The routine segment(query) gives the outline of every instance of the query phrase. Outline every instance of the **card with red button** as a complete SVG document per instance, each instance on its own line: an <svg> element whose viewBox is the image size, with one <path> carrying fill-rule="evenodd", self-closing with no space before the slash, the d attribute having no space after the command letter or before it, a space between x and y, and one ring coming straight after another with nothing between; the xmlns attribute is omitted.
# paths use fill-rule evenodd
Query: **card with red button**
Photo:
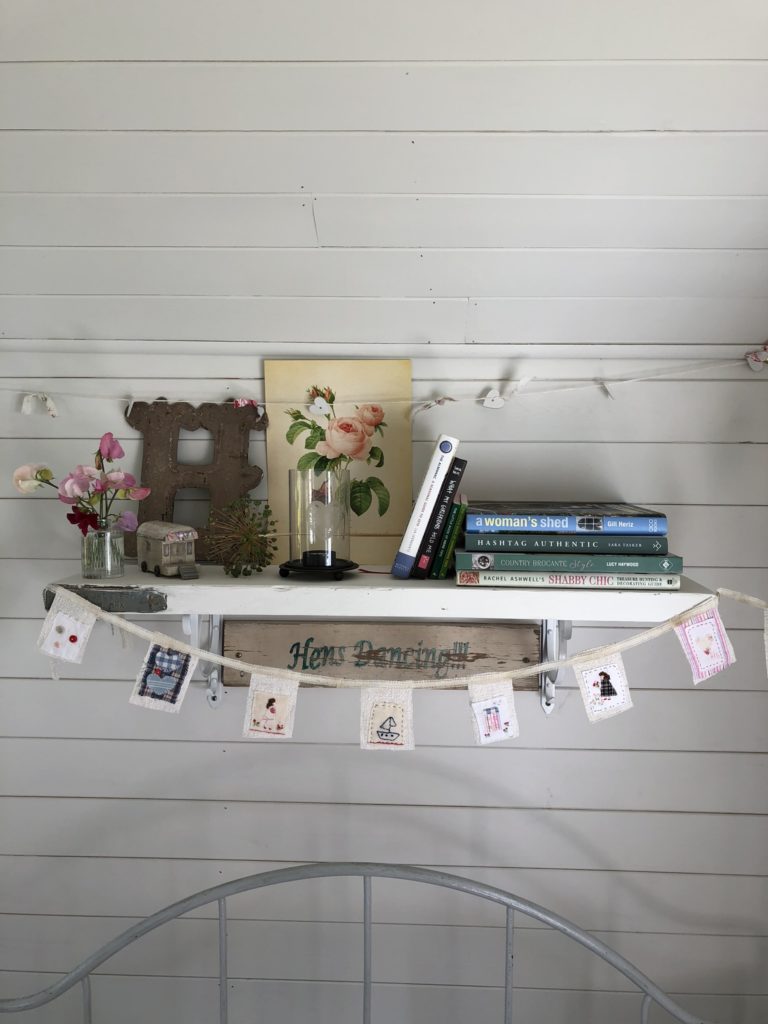
<svg viewBox="0 0 768 1024"><path fill-rule="evenodd" d="M43 624L38 640L38 645L42 652L50 657L73 663L81 663L89 637L97 617L86 608L69 599L60 591L56 596Z"/></svg>

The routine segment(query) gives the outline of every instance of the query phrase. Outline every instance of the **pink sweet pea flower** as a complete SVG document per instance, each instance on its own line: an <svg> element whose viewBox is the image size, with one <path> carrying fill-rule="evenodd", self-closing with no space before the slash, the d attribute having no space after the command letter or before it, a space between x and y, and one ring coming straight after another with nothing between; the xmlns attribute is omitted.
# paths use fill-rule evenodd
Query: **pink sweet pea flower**
<svg viewBox="0 0 768 1024"><path fill-rule="evenodd" d="M122 511L115 522L115 526L125 532L135 532L138 525L138 521L136 516L133 512L126 510Z"/></svg>
<svg viewBox="0 0 768 1024"><path fill-rule="evenodd" d="M150 487L138 486L128 488L127 496L129 499L139 501L147 497L151 492Z"/></svg>
<svg viewBox="0 0 768 1024"><path fill-rule="evenodd" d="M104 460L110 462L125 456L125 453L120 444L111 432L107 432L101 438L99 444L99 453Z"/></svg>
<svg viewBox="0 0 768 1024"><path fill-rule="evenodd" d="M43 485L43 481L37 477L37 473L41 470L46 470L50 473L47 466L40 464L26 464L17 468L13 474L13 484L15 488L19 493L24 494L30 493Z"/></svg>
<svg viewBox="0 0 768 1024"><path fill-rule="evenodd" d="M60 481L58 489L59 499L68 504L74 504L81 498L86 497L100 480L101 476L98 470L93 467L78 465L75 470Z"/></svg>

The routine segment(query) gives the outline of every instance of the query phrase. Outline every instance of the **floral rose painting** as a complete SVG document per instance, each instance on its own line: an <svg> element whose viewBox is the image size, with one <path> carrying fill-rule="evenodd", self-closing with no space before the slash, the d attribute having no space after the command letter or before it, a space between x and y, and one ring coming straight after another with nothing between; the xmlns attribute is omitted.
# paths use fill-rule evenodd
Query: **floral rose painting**
<svg viewBox="0 0 768 1024"><path fill-rule="evenodd" d="M307 389L308 411L294 408L285 411L292 421L286 433L286 440L292 444L303 440L304 454L298 459L296 468L303 470L312 468L316 471L351 468L350 463L357 462L377 468L384 466L384 454L382 448L373 442L379 434L382 438L386 425L383 406L376 404L356 405L354 415L336 416L336 395L331 388L314 385ZM352 479L350 501L351 509L358 516L365 514L372 506L375 495L378 515L383 516L390 507L390 493L378 475Z"/></svg>
<svg viewBox="0 0 768 1024"><path fill-rule="evenodd" d="M265 365L265 395L270 423L267 439L269 501L283 541L287 546L288 516L288 469L349 470L351 480L350 505L353 513L351 557L360 564L386 564L394 554L411 510L411 377L409 360L266 360Z"/></svg>

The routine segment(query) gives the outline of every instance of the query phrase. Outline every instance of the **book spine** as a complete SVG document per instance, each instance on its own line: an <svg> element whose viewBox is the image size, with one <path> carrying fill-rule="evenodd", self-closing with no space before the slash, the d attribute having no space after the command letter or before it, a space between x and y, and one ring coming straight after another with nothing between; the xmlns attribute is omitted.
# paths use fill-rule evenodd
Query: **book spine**
<svg viewBox="0 0 768 1024"><path fill-rule="evenodd" d="M666 536L647 535L617 536L522 533L503 533L483 534L466 534L464 546L467 551L517 551L521 552L582 553L656 554L663 555L668 553L668 541Z"/></svg>
<svg viewBox="0 0 768 1024"><path fill-rule="evenodd" d="M434 449L426 472L392 567L391 572L396 578L407 579L410 575L427 523L441 486L449 469L451 461L455 454L459 440L448 435L440 435Z"/></svg>
<svg viewBox="0 0 768 1024"><path fill-rule="evenodd" d="M467 506L466 500L462 497L457 517L453 525L451 535L449 539L445 554L445 558L441 565L439 573L439 578L443 579L454 573L454 551L463 536L464 525Z"/></svg>
<svg viewBox="0 0 768 1024"><path fill-rule="evenodd" d="M590 534L647 534L667 535L667 516L581 516L562 514L522 514L518 515L479 513L468 511L466 519L466 531L475 533L518 532L536 532ZM600 526L595 524L596 518L601 520Z"/></svg>
<svg viewBox="0 0 768 1024"><path fill-rule="evenodd" d="M548 571L575 571L629 573L682 573L683 561L679 555L639 555L552 553L481 552L458 550L455 554L456 569L506 570L543 572Z"/></svg>
<svg viewBox="0 0 768 1024"><path fill-rule="evenodd" d="M461 501L458 497L450 508L437 552L432 563L432 567L429 571L429 580L439 580L440 576L440 568L451 543L451 537L454 531L454 527L461 512Z"/></svg>
<svg viewBox="0 0 768 1024"><path fill-rule="evenodd" d="M411 573L411 577L424 579L428 577L429 570L434 560L441 538L446 527L448 515L467 464L465 459L454 458L445 479L428 524Z"/></svg>
<svg viewBox="0 0 768 1024"><path fill-rule="evenodd" d="M657 575L647 574L562 573L533 573L478 570L462 570L457 572L456 583L463 586L512 587L520 588L601 589L633 590L637 589L660 590L680 590L681 578L678 574Z"/></svg>

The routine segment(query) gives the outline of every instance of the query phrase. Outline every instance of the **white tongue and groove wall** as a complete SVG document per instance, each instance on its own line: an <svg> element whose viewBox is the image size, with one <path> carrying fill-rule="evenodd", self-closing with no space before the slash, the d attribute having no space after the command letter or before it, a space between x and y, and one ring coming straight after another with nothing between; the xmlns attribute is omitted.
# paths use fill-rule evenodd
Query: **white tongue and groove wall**
<svg viewBox="0 0 768 1024"><path fill-rule="evenodd" d="M246 391L260 397L263 357L411 357L415 398L478 397L497 381L530 376L571 382L661 372L647 382L537 396L535 384L499 411L460 402L417 415L413 430L414 480L420 480L434 437L444 429L461 437L471 496L638 501L668 512L673 546L697 581L768 597L767 379L740 361L768 335L768 9L761 0L437 2L284 1L0 1L0 255L2 642L0 781L0 993L11 996L42 987L135 919L197 888L277 865L330 858L431 864L514 889L596 932L706 1019L755 1024L768 1016L766 737L768 687L758 611L723 605L738 665L696 689L673 636L625 654L636 709L592 727L569 680L548 720L531 693L519 696L520 740L494 749L474 748L464 694L416 695L417 751L392 758L359 751L356 693L302 692L294 742L276 748L239 741L244 692L230 693L215 714L195 690L177 718L128 707L127 698L142 653L98 626L83 666L54 683L36 649L43 583L77 571L79 539L54 498L16 496L9 475L20 462L48 462L60 474L85 459L104 430L124 439L128 466L139 468L140 440L124 425L122 396L223 400L238 391L231 377L253 378ZM337 882L235 901L231 908L232 1020L347 1022L360 1020L360 885ZM385 884L376 905L376 1024L500 1020L503 943L500 917L453 898ZM216 922L200 912L122 954L94 980L95 1020L207 1022L216 1016ZM627 1020L638 1004L617 979L566 942L524 926L517 941L520 1019L590 1024ZM575 626L574 649L596 646L632 632L593 622ZM20 393L51 391L60 416L20 415ZM29 1023L79 1021L77 998L24 1016ZM264 464L263 437L255 436L254 461ZM200 459L202 444L189 439L185 453Z"/></svg>

